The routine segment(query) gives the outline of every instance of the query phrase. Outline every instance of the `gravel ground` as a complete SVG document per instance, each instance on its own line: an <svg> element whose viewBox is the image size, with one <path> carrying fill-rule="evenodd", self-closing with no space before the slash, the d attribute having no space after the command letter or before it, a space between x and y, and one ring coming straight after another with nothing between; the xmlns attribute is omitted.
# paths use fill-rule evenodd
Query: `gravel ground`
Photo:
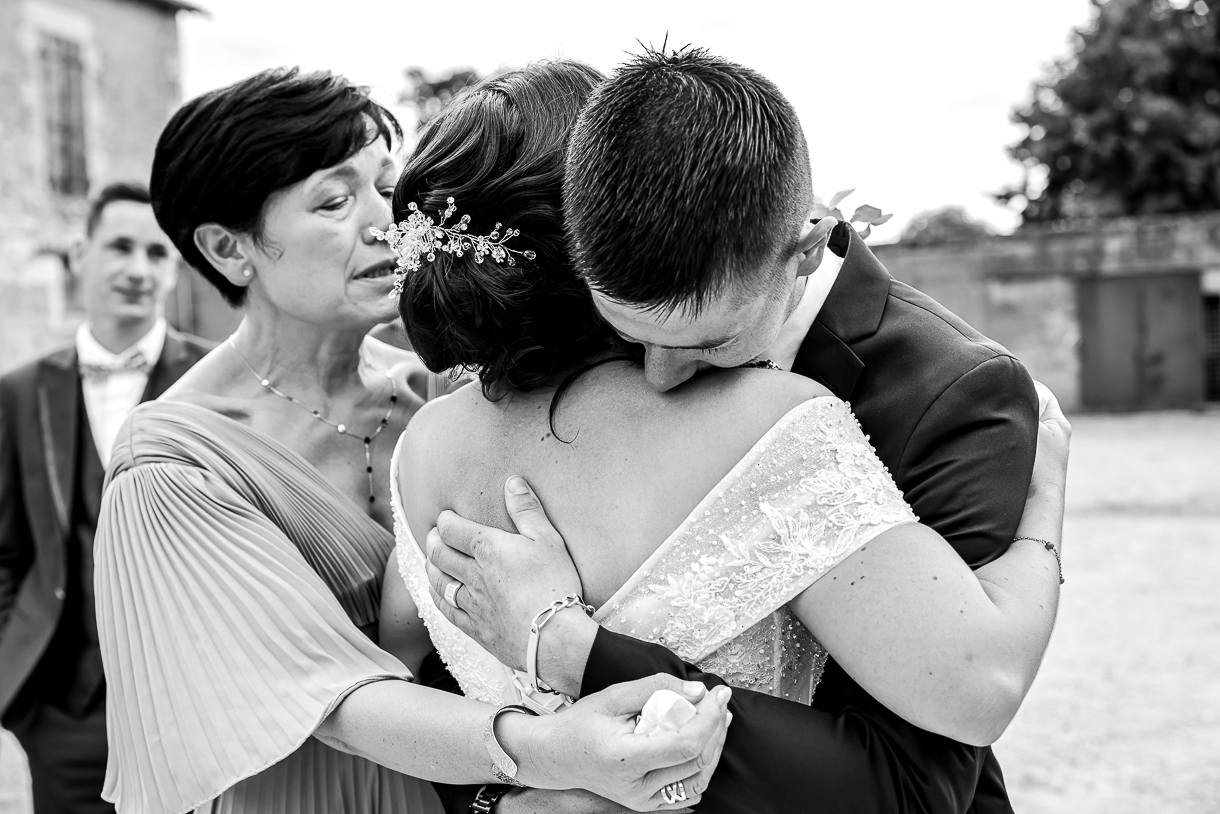
<svg viewBox="0 0 1220 814"><path fill-rule="evenodd" d="M1023 814L1220 814L1220 563L1220 412L1075 417L1064 562L1066 575L1057 628L1038 678L1015 722L995 747L1006 774L1015 809ZM26 814L30 811L25 763L16 742L5 732L0 743L0 814Z"/></svg>
<svg viewBox="0 0 1220 814"><path fill-rule="evenodd" d="M1018 814L1220 814L1220 413L1080 417L1074 420L1064 561L1066 577L1057 626L1039 676L1013 724L996 746Z"/></svg>

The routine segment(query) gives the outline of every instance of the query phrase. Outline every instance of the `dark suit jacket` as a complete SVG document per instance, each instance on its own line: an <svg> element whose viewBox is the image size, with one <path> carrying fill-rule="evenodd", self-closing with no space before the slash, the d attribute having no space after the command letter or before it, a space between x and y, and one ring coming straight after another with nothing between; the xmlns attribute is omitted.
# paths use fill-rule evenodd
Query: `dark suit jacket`
<svg viewBox="0 0 1220 814"><path fill-rule="evenodd" d="M1032 471L1037 434L1037 400L1030 377L1016 359L927 296L893 279L849 226L834 237L848 246L841 272L796 359L793 371L820 381L851 406L878 453L921 520L941 533L970 564L978 566L1001 555L1010 543L1022 511ZM866 695L832 660L809 707L737 688L730 706L735 716L718 770L698 811L762 814L799 811L851 814L918 812L937 814L970 811L998 814L1012 811L992 754L915 728ZM601 629L586 667L581 694L594 693L612 684L665 672L713 685L724 682L685 663L667 649Z"/></svg>
<svg viewBox="0 0 1220 814"><path fill-rule="evenodd" d="M0 666L0 715L4 714L38 663L56 629L67 589L65 562L76 480L79 417L77 354L73 346L52 353L0 377ZM210 344L170 330L141 400L156 399L210 350Z"/></svg>

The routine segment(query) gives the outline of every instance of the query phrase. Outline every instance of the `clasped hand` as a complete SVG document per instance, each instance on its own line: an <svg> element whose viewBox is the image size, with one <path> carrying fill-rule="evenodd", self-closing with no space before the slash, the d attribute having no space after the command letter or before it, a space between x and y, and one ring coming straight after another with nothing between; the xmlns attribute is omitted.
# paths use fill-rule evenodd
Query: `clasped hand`
<svg viewBox="0 0 1220 814"><path fill-rule="evenodd" d="M635 811L680 810L698 803L718 764L731 718L727 708L732 691L723 686L709 692L698 682L683 682L673 676L658 674L648 678L618 684L584 698L567 709L536 722L547 730L547 736L533 740L528 752L522 756L519 780L534 788L558 790L580 788ZM696 703L697 715L677 732L659 731L649 735L635 735L636 718L649 697L659 688L680 692ZM682 782L686 799L668 804L661 794L664 787ZM603 807L591 802L588 811L604 811Z"/></svg>

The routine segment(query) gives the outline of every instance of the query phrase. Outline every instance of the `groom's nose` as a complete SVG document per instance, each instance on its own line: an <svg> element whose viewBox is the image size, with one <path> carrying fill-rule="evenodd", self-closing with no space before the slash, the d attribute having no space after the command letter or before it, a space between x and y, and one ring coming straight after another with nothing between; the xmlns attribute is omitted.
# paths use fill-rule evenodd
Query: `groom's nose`
<svg viewBox="0 0 1220 814"><path fill-rule="evenodd" d="M688 380L698 371L699 365L698 361L690 355L689 351L656 347L650 345L645 347L645 379L651 387L659 392L664 392L677 386Z"/></svg>

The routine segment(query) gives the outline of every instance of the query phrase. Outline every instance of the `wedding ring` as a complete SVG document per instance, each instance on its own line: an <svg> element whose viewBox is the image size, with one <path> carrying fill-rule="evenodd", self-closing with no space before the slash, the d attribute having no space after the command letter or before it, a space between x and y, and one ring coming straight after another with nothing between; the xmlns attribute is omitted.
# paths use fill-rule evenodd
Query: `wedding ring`
<svg viewBox="0 0 1220 814"><path fill-rule="evenodd" d="M444 590L444 598L446 602L455 608L460 608L457 602L457 592L463 586L460 581L454 580L449 583Z"/></svg>
<svg viewBox="0 0 1220 814"><path fill-rule="evenodd" d="M688 798L682 781L678 781L662 788L661 793L663 799L666 804L674 804L680 802L686 801Z"/></svg>

